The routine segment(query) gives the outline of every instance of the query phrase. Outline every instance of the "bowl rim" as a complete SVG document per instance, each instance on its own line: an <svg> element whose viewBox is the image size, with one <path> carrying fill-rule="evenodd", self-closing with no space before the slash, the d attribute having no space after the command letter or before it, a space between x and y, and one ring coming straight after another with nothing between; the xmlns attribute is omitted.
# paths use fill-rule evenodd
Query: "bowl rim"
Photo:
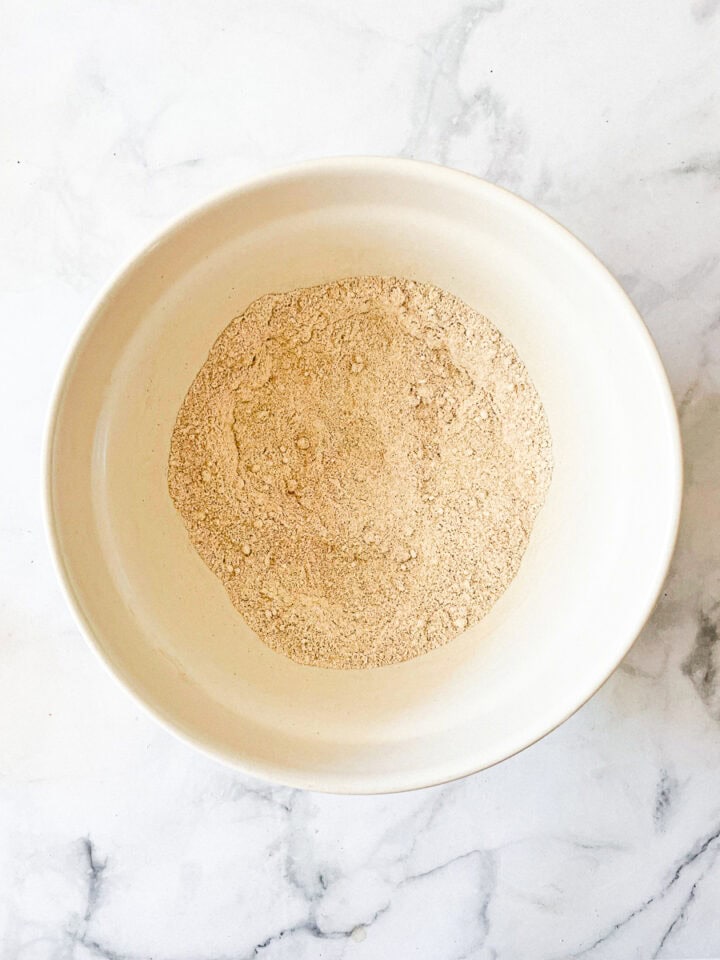
<svg viewBox="0 0 720 960"><path fill-rule="evenodd" d="M562 725L593 697L619 666L650 618L668 574L679 531L683 490L683 456L678 415L668 378L658 350L643 319L619 281L588 246L552 216L511 191L471 173L429 161L372 155L350 155L306 160L284 165L212 194L206 201L188 206L160 231L154 233L114 271L86 310L83 319L68 345L57 375L43 438L43 519L53 564L75 622L84 638L106 670L140 708L169 733L195 749L237 771L282 786L325 793L351 795L374 795L404 792L449 783L487 769L522 752ZM671 522L653 580L648 587L640 616L630 625L611 665L601 676L595 677L579 695L574 707L564 710L559 718L539 729L532 728L511 750L485 761L471 756L451 774L423 770L401 775L388 782L388 775L360 774L342 781L314 772L302 773L276 762L270 763L231 755L200 734L189 732L156 705L144 699L128 679L112 663L89 620L75 588L60 543L59 526L53 503L53 450L61 408L80 348L97 325L100 313L125 275L139 265L151 250L208 213L239 196L303 175L315 176L346 171L360 172L364 169L396 175L418 174L449 186L458 184L483 192L530 217L547 231L562 235L575 251L625 303L627 321L635 324L662 397L663 412L668 428L669 456L672 471L669 504Z"/></svg>

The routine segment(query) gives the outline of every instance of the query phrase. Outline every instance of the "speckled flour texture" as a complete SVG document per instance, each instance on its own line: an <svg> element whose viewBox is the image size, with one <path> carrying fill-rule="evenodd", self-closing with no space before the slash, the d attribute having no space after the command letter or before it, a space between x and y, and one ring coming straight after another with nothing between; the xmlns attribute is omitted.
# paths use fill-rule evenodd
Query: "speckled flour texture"
<svg viewBox="0 0 720 960"><path fill-rule="evenodd" d="M267 645L303 664L337 668L375 667L407 660L446 643L485 616L517 572L552 474L551 442L544 410L526 369L512 347L489 321L451 294L429 284L394 278L361 277L259 298L223 330L184 399L171 438L168 488L197 552L225 586L233 605Z"/></svg>

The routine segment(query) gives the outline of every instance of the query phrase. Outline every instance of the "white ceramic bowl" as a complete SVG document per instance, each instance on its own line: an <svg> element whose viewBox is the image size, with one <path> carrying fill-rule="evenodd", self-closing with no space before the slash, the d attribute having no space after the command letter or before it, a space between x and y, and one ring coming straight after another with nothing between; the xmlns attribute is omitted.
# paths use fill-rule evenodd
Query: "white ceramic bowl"
<svg viewBox="0 0 720 960"><path fill-rule="evenodd" d="M212 201L174 225L127 267L95 306L64 371L49 429L47 469L47 514L58 567L81 627L114 674L168 728L207 752L258 776L306 788L339 792L392 792L446 781L487 767L536 741L575 711L607 678L629 648L653 606L667 569L676 536L681 496L681 457L675 409L661 363L645 327L616 281L583 245L549 217L510 193L464 173L406 160L353 158L309 163L258 179ZM491 318L518 349L544 401L554 441L555 475L518 576L487 618L443 649L401 665L366 671L334 671L301 666L267 649L243 623L220 583L196 555L167 493L166 470L171 429L183 396L221 329L258 295L361 274L395 275L429 281L451 291Z"/></svg>

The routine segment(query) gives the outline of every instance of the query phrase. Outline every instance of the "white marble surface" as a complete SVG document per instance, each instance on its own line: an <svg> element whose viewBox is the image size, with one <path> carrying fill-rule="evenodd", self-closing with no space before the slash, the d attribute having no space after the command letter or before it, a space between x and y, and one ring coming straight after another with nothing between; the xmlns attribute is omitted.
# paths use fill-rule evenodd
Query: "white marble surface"
<svg viewBox="0 0 720 960"><path fill-rule="evenodd" d="M2 447L0 478L0 957L27 960L270 960L424 958L431 960L702 958L720 956L720 118L720 3L716 0L558 0L546 4L523 0L206 1L8 0L3 6L0 117L0 256ZM687 461L687 495L679 549L658 610L622 667L588 705L546 740L499 767L455 784L407 795L360 799L320 796L269 787L207 761L157 728L102 671L73 624L50 567L39 506L41 436L52 383L88 304L116 267L178 212L241 178L299 158L348 153L396 154L438 160L479 173L530 198L574 230L613 268L643 312L667 365L681 414Z"/></svg>

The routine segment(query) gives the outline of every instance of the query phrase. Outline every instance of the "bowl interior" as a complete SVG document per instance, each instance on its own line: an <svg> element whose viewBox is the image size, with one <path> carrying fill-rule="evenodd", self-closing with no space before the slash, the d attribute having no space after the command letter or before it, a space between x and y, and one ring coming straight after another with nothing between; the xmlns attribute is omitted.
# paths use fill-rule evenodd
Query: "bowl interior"
<svg viewBox="0 0 720 960"><path fill-rule="evenodd" d="M565 718L597 688L629 647L656 597L672 550L678 513L679 457L675 416L664 374L645 329L617 284L585 249L553 221L513 196L466 175L411 162L359 160L312 164L259 181L204 208L175 227L136 260L99 304L71 360L60 392L50 443L49 507L60 567L82 621L113 670L165 723L206 749L261 775L305 787L344 791L392 790L438 782L481 768L525 746ZM430 281L453 292L489 317L516 346L544 401L554 441L554 478L517 578L487 618L450 645L414 661L371 671L334 671L300 666L267 649L240 619L221 586L195 553L167 493L166 473L170 435L181 400L219 331L258 295L360 274L396 275Z"/></svg>

